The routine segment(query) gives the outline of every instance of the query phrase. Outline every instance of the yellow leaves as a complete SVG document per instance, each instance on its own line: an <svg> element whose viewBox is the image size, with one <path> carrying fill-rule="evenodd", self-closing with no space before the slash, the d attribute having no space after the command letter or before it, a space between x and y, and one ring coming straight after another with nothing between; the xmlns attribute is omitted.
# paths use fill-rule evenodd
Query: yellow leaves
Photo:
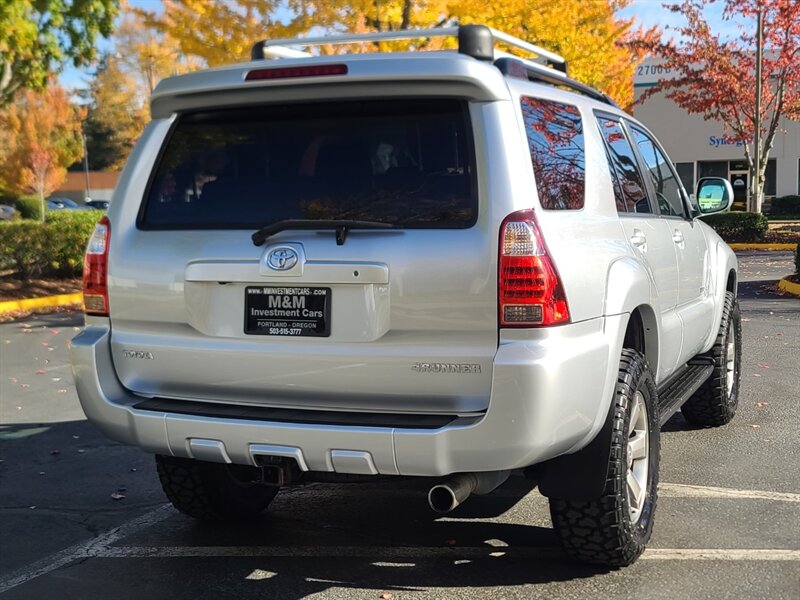
<svg viewBox="0 0 800 600"><path fill-rule="evenodd" d="M0 149L0 171L3 175L3 182L7 188L20 194L35 192L40 195L47 195L63 181L67 167L82 156L82 147L80 133L81 112L71 105L66 92L55 81L51 81L46 90L40 93L28 90L18 93L14 102L0 113L0 128L3 132L3 145Z"/></svg>
<svg viewBox="0 0 800 600"><path fill-rule="evenodd" d="M136 11L167 40L173 40L182 55L194 57L210 66L214 66L248 59L252 43L263 39L293 37L311 33L387 31L408 28L427 28L472 23L486 24L561 54L567 59L571 76L609 94L624 106L632 102L633 69L638 59L634 51L619 42L628 36L632 22L616 18L615 11L627 4L629 0L567 0L531 2L527 0L506 0L500 4L481 0L288 0L233 0L226 2L210 0L165 0L163 15ZM377 44L354 44L345 49L349 52L389 51L410 49L441 49L442 40L414 42L392 42ZM322 47L322 53L342 52L341 48Z"/></svg>

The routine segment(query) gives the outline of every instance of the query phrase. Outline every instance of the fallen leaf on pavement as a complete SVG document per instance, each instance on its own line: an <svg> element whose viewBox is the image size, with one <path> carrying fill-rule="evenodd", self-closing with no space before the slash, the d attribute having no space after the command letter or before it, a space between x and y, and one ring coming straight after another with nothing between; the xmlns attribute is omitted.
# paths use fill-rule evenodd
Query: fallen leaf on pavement
<svg viewBox="0 0 800 600"><path fill-rule="evenodd" d="M758 366L764 369L768 369L771 368L767 365L763 365L759 364Z"/></svg>
<svg viewBox="0 0 800 600"><path fill-rule="evenodd" d="M46 371L42 369L40 369L35 372L37 375L41 375L46 374Z"/></svg>
<svg viewBox="0 0 800 600"><path fill-rule="evenodd" d="M30 385L28 384L23 384L25 383L19 385L22 389L26 389L30 387Z"/></svg>
<svg viewBox="0 0 800 600"><path fill-rule="evenodd" d="M756 402L754 405L755 407L760 408L767 406L768 406L768 402Z"/></svg>
<svg viewBox="0 0 800 600"><path fill-rule="evenodd" d="M394 595L390 592L384 592L386 593L382 593L379 598L382 600L392 600L393 596Z"/></svg>
<svg viewBox="0 0 800 600"><path fill-rule="evenodd" d="M761 375L759 374L754 374L756 373L752 374L754 378L755 377L761 377Z"/></svg>
<svg viewBox="0 0 800 600"><path fill-rule="evenodd" d="M60 331L58 330L52 329L50 330L51 334L56 335L60 333Z"/></svg>

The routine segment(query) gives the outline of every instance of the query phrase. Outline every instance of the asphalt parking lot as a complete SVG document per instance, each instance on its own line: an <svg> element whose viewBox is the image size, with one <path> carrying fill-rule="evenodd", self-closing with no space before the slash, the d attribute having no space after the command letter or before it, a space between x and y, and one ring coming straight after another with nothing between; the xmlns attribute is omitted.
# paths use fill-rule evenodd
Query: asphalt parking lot
<svg viewBox="0 0 800 600"><path fill-rule="evenodd" d="M281 492L265 516L248 526L200 526L165 504L151 456L105 439L85 421L74 390L66 352L67 343L83 322L80 314L56 313L0 325L0 599L85 599L363 598L367 599L440 598L792 598L800 594L800 299L775 294L773 282L793 270L791 252L740 253L744 352L739 413L730 425L716 430L691 428L678 413L663 429L660 497L651 547L634 566L614 572L571 563L559 552L544 499L523 478L514 478L489 497L476 497L443 519L430 512L425 501L427 486L415 481L362 483L345 486L313 484Z"/></svg>

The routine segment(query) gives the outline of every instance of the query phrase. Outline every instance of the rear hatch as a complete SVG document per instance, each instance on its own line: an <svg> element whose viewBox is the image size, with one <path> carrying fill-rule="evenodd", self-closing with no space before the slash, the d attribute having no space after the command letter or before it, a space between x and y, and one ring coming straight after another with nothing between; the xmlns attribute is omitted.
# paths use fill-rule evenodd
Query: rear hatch
<svg viewBox="0 0 800 600"><path fill-rule="evenodd" d="M135 226L112 229L109 262L109 296L114 364L124 386L141 396L289 408L453 414L479 413L489 405L492 359L497 348L496 235L481 214L475 144L467 100L431 98L273 104L179 114L164 142L144 194ZM250 238L255 231L279 223L260 246Z"/></svg>

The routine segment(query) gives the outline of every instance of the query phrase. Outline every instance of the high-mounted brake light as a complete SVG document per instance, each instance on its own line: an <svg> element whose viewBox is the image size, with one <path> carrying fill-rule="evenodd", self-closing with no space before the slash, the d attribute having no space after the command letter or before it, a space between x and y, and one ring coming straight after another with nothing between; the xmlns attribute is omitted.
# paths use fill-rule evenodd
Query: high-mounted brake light
<svg viewBox="0 0 800 600"><path fill-rule="evenodd" d="M83 288L85 313L89 315L108 316L109 308L107 279L108 263L108 254L110 238L110 221L106 215L98 222L90 239L84 259Z"/></svg>
<svg viewBox="0 0 800 600"><path fill-rule="evenodd" d="M311 77L341 75L345 75L349 72L346 64L331 64L329 65L315 65L291 67L264 68L249 71L245 77L246 81L268 80L288 78Z"/></svg>
<svg viewBox="0 0 800 600"><path fill-rule="evenodd" d="M542 237L532 209L510 214L503 222L500 229L498 292L499 323L501 327L534 327L568 323L570 319L568 306L562 283Z"/></svg>

